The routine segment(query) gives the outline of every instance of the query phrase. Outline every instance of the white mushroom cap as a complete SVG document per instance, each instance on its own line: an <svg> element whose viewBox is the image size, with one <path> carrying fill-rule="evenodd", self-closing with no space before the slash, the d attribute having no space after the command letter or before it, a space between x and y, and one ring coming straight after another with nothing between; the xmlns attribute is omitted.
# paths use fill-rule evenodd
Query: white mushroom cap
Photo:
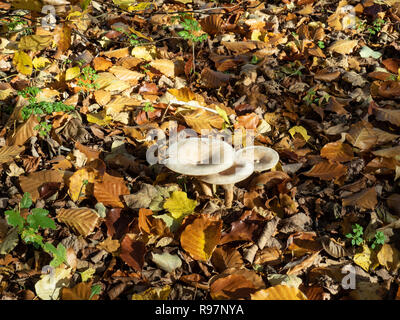
<svg viewBox="0 0 400 320"><path fill-rule="evenodd" d="M251 146L241 149L237 150L235 154L235 158L240 157L254 162L254 170L259 172L263 171L268 170L276 166L279 161L279 154L274 150L270 148L262 146Z"/></svg>
<svg viewBox="0 0 400 320"><path fill-rule="evenodd" d="M229 168L221 172L214 174L206 176L197 178L202 181L210 184L221 185L225 185L234 184L247 178L253 173L254 169L254 164L251 162L236 158L235 163Z"/></svg>
<svg viewBox="0 0 400 320"><path fill-rule="evenodd" d="M209 138L187 138L172 144L167 150L168 158L165 164L169 169L175 172L187 175L198 176L203 176L213 174L227 169L233 165L235 152L231 145L221 140Z"/></svg>

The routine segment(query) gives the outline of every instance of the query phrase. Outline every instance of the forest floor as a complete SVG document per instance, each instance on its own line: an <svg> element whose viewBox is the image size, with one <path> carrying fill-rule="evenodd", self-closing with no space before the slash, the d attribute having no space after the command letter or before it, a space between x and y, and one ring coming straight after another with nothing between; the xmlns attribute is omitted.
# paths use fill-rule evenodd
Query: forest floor
<svg viewBox="0 0 400 320"><path fill-rule="evenodd" d="M399 0L335 1L318 0L246 1L157 0L148 2L87 0L0 0L0 298L6 300L142 300L281 299L340 300L399 299L400 233L400 4ZM223 187L217 187L206 195L195 177L174 172L159 163L149 163L146 153L183 128L217 137L224 133L232 136L232 143L254 133L254 144L271 148L278 152L280 160L273 169L256 173L234 186L233 205L225 207Z"/></svg>

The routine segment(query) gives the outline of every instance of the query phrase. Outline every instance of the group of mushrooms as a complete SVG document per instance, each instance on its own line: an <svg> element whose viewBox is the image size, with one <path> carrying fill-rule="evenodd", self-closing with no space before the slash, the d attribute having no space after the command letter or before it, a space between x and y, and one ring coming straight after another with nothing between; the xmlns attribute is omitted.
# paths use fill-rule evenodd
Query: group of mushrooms
<svg viewBox="0 0 400 320"><path fill-rule="evenodd" d="M195 177L199 182L206 195L212 195L210 185L221 185L225 191L225 205L228 209L232 206L233 198L233 188L234 184L248 178L254 171L261 172L275 167L279 160L279 154L274 150L270 148L261 146L251 146L242 148L235 151L231 145L224 141L213 138L189 138L180 140L170 145L167 151L167 158L164 164L168 168L174 172Z"/></svg>

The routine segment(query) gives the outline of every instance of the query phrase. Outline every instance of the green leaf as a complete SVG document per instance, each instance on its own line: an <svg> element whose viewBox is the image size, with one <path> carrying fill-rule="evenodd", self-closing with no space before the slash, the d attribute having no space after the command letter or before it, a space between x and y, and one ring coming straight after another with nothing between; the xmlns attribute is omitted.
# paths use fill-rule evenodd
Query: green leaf
<svg viewBox="0 0 400 320"><path fill-rule="evenodd" d="M54 267L55 268L62 264L62 263L66 261L66 248L60 243L59 243L55 252L53 252L53 258L51 262L50 261L50 266ZM48 244L47 242L46 245Z"/></svg>
<svg viewBox="0 0 400 320"><path fill-rule="evenodd" d="M31 196L30 193L26 192L25 192L21 200L20 205L21 208L30 208L30 207L32 204Z"/></svg>
<svg viewBox="0 0 400 320"><path fill-rule="evenodd" d="M19 230L22 231L25 221L18 211L12 210L7 210L9 211L5 211L5 213L8 224L14 227L18 227Z"/></svg>
<svg viewBox="0 0 400 320"><path fill-rule="evenodd" d="M43 237L35 232L36 231L31 228L27 228L23 230L21 234L21 237L25 243L33 243L37 245L42 246L43 244Z"/></svg>
<svg viewBox="0 0 400 320"><path fill-rule="evenodd" d="M230 122L227 114L226 111L221 108L217 106L216 105L215 109L218 113L223 119L227 124L230 124Z"/></svg>
<svg viewBox="0 0 400 320"><path fill-rule="evenodd" d="M100 294L101 290L101 285L99 284L95 284L97 285L93 285L91 289L91 293L89 299L90 300L91 300L93 296L97 294L97 295Z"/></svg>
<svg viewBox="0 0 400 320"><path fill-rule="evenodd" d="M49 211L41 208L35 208L33 209L32 210L32 214L28 215L27 220L29 224L34 230L38 230L39 227L45 228L49 228L55 231L56 227L55 221L48 217L47 218L48 212Z"/></svg>

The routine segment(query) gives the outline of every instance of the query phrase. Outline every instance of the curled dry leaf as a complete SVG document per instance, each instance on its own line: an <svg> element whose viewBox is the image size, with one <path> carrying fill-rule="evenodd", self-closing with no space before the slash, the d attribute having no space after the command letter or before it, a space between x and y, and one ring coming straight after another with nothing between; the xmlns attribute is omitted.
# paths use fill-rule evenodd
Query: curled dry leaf
<svg viewBox="0 0 400 320"><path fill-rule="evenodd" d="M62 288L61 291L61 300L89 300L90 296L91 296L92 282L81 282L76 285L72 288ZM99 295L95 294L90 300L97 300L99 299Z"/></svg>
<svg viewBox="0 0 400 320"><path fill-rule="evenodd" d="M307 300L307 298L298 288L290 287L283 285L277 285L266 289L260 290L251 295L251 300Z"/></svg>
<svg viewBox="0 0 400 320"><path fill-rule="evenodd" d="M200 20L200 24L204 32L209 33L207 34L213 35L217 34L222 31L223 19L222 21L221 15L212 14Z"/></svg>
<svg viewBox="0 0 400 320"><path fill-rule="evenodd" d="M6 163L12 161L18 156L25 150L25 147L23 146L14 145L10 146L5 146L1 148L0 149L0 165L4 163Z"/></svg>
<svg viewBox="0 0 400 320"><path fill-rule="evenodd" d="M357 206L363 209L371 209L371 210L375 209L378 202L375 187L371 187L373 188L370 188L354 194L348 197L343 199L342 202L343 206Z"/></svg>
<svg viewBox="0 0 400 320"><path fill-rule="evenodd" d="M220 219L212 217L208 215L202 214L197 217L189 224L185 228L180 237L180 241L183 249L190 254L191 257L196 260L207 261L211 256L216 246L220 240L221 235L222 223Z"/></svg>
<svg viewBox="0 0 400 320"><path fill-rule="evenodd" d="M233 76L219 71L215 71L208 68L204 68L201 74L201 78L207 88L219 88L228 85L229 81Z"/></svg>
<svg viewBox="0 0 400 320"><path fill-rule="evenodd" d="M27 121L22 124L18 126L15 132L11 131L9 135L6 140L6 145L10 146L17 145L22 145L28 140L32 137L36 136L38 132L39 131L34 129L39 123L36 116L32 115Z"/></svg>
<svg viewBox="0 0 400 320"><path fill-rule="evenodd" d="M337 142L329 143L324 146L321 150L321 156L327 159L332 161L343 162L351 161L354 157L354 154L350 145L339 141Z"/></svg>
<svg viewBox="0 0 400 320"><path fill-rule="evenodd" d="M245 276L238 274L226 275L228 276L218 278L217 280L213 281L210 287L210 294L213 300L228 300L233 299L235 300L240 299L249 298L252 293L256 292L256 289L252 281L248 280Z"/></svg>
<svg viewBox="0 0 400 320"><path fill-rule="evenodd" d="M238 268L238 269L243 265L243 261L241 256L238 250L233 248L225 247L220 247L215 249L212 256L211 261L213 265L218 272L222 272L227 269L230 268Z"/></svg>
<svg viewBox="0 0 400 320"><path fill-rule="evenodd" d="M126 235L122 241L121 244L120 258L124 261L137 272L140 272L143 266L144 262L144 258L146 251L145 243L141 242L143 241L132 240L129 235Z"/></svg>
<svg viewBox="0 0 400 320"><path fill-rule="evenodd" d="M375 108L375 115L377 120L390 122L391 123L396 126L400 127L400 110L394 109L396 110L391 109Z"/></svg>
<svg viewBox="0 0 400 320"><path fill-rule="evenodd" d="M328 51L335 52L341 54L346 55L351 53L358 43L358 40L336 40L328 49Z"/></svg>
<svg viewBox="0 0 400 320"><path fill-rule="evenodd" d="M57 213L57 221L64 223L70 227L76 232L80 234L86 238L94 229L96 227L99 220L99 217L95 211L89 208L76 208L78 209L72 208L74 209L60 209Z"/></svg>
<svg viewBox="0 0 400 320"><path fill-rule="evenodd" d="M40 187L47 183L62 183L66 172L59 170L45 170L31 173L27 176L19 176L19 180L22 191L30 193L31 197L34 202L40 198Z"/></svg>
<svg viewBox="0 0 400 320"><path fill-rule="evenodd" d="M347 173L347 168L346 166L339 163L332 162L328 161L321 161L315 165L307 172L303 174L307 176L320 178L322 180L326 180L328 181L334 179L336 180L343 176Z"/></svg>

